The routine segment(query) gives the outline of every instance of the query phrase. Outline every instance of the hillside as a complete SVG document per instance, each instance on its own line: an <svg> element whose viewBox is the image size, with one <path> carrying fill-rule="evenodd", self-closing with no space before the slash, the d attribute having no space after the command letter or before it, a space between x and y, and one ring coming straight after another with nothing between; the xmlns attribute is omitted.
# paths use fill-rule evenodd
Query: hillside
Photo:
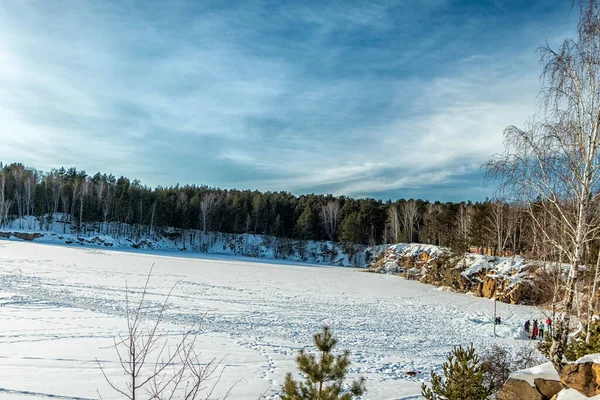
<svg viewBox="0 0 600 400"><path fill-rule="evenodd" d="M68 221L69 217L59 213L48 219L52 223L40 225L39 219L30 216L8 222L4 228L0 229L0 237L34 241L40 243L87 246L117 249L140 249L197 252L216 254L241 256L350 267L367 267L374 256L385 250L385 246L370 247L363 245L355 245L349 248L331 241L296 240L281 238L269 235L247 234L235 234L215 232L204 233L197 229L183 230L172 228L154 228L151 234L140 234L149 231L146 226L138 227L125 224L111 223L107 224L93 223L86 224L84 232L77 232Z"/></svg>

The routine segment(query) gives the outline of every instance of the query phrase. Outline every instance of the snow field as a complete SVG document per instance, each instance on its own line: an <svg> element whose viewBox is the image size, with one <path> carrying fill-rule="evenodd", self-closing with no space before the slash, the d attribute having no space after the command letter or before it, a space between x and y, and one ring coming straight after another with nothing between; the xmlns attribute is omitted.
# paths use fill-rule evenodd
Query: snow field
<svg viewBox="0 0 600 400"><path fill-rule="evenodd" d="M112 345L113 338L124 332L125 281L134 297L138 295L152 264L154 268L149 287L148 301L158 304L174 285L165 325L176 341L178 334L201 322L203 333L197 341L203 360L224 358L225 371L214 397L221 396L236 382L230 400L255 399L266 390L266 399L274 399L286 373L294 371L296 351L312 344L312 335L328 323L339 340L339 350L348 348L352 353L352 374L366 376L368 393L365 398L387 400L418 398L421 382L427 381L431 370L438 370L453 345L474 343L479 349L497 343L516 349L528 342L521 339L522 321L542 314L528 307L497 304L504 324L497 328L498 338L492 335L493 301L449 292L394 276L365 273L355 269L292 264L202 255L181 257L176 253L150 254L55 246L0 240L0 399L34 398L97 399L99 390L104 399L118 399L105 382L96 360L100 360L111 380L123 379Z"/></svg>

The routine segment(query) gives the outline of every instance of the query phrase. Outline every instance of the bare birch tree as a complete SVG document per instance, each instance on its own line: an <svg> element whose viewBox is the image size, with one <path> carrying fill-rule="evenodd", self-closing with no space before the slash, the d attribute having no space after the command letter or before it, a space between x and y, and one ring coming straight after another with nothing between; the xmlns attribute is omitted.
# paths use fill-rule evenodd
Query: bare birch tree
<svg viewBox="0 0 600 400"><path fill-rule="evenodd" d="M459 208L457 219L457 223L460 236L462 251L464 253L468 250L471 227L473 221L473 217L474 213L473 208L470 204L461 204ZM466 262L466 258L462 261Z"/></svg>
<svg viewBox="0 0 600 400"><path fill-rule="evenodd" d="M532 122L526 130L512 126L505 129L505 148L503 153L493 156L487 165L487 178L499 180L501 191L527 203L530 217L544 239L569 258L570 266L560 311L555 321L552 344L549 352L551 360L559 371L564 366L563 356L567 342L579 269L582 262L586 245L597 237L600 229L600 220L598 211L600 171L600 10L597 0L580 0L579 5L580 16L577 40L566 39L558 49L554 50L547 46L541 49L542 62L544 66L541 111L542 119ZM542 216L555 220L560 225L565 227L564 238L557 238L542 222Z"/></svg>
<svg viewBox="0 0 600 400"><path fill-rule="evenodd" d="M394 203L388 207L387 218L387 222L386 226L388 227L389 231L389 235L393 243L398 243L401 239L401 231L400 220L399 216L398 209Z"/></svg>
<svg viewBox="0 0 600 400"><path fill-rule="evenodd" d="M200 202L200 212L201 224L203 233L204 235L209 227L210 219L211 214L218 203L218 196L213 192L205 194Z"/></svg>
<svg viewBox="0 0 600 400"><path fill-rule="evenodd" d="M78 233L82 231L81 230L83 225L83 217L84 205L85 197L89 191L90 183L85 177L82 177L79 183L79 204L80 202L79 218Z"/></svg>
<svg viewBox="0 0 600 400"><path fill-rule="evenodd" d="M506 236L506 206L504 202L500 200L496 200L490 204L490 213L488 217L488 223L489 229L491 233L495 238L496 246L496 255L502 256L503 250L507 239Z"/></svg>
<svg viewBox="0 0 600 400"><path fill-rule="evenodd" d="M407 236L407 241L410 243L414 241L414 235L417 228L418 210L416 201L411 199L401 204L400 212L402 217L403 224L403 228Z"/></svg>
<svg viewBox="0 0 600 400"><path fill-rule="evenodd" d="M136 307L131 307L129 296L130 291L126 284L126 297L125 310L127 326L126 334L114 339L114 348L125 379L123 383L109 378L100 361L96 361L106 381L111 389L130 400L145 398L160 400L183 399L188 400L201 399L210 399L223 374L225 367L221 367L222 360L213 359L202 363L195 348L199 332L199 327L186 330L179 341L174 345L169 345L168 334L161 326L165 319L168 302L173 288L166 296L161 305L150 304L147 299L149 280L153 269L150 270ZM223 400L229 396L233 385L225 394Z"/></svg>
<svg viewBox="0 0 600 400"><path fill-rule="evenodd" d="M12 204L12 202L5 197L6 179L6 175L4 171L0 169L0 227L3 227L8 221L8 212Z"/></svg>
<svg viewBox="0 0 600 400"><path fill-rule="evenodd" d="M23 188L24 184L25 170L23 166L19 164L13 170L14 186L14 200L17 207L17 216L19 219L19 228L23 228L24 204L24 190Z"/></svg>
<svg viewBox="0 0 600 400"><path fill-rule="evenodd" d="M327 235L331 241L335 240L336 235L338 228L339 221L341 216L341 210L339 202L335 201L330 201L323 205L319 214L320 218L322 224L325 229Z"/></svg>
<svg viewBox="0 0 600 400"><path fill-rule="evenodd" d="M32 229L33 218L34 214L34 198L35 188L38 181L38 177L37 172L33 171L26 171L24 178L24 182L23 187L24 195L25 215L31 216L28 220L28 229Z"/></svg>

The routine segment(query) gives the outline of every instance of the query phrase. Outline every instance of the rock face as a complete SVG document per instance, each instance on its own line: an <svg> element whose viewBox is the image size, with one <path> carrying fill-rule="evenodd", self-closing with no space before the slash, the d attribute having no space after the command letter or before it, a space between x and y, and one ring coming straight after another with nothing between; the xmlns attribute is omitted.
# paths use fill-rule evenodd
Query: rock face
<svg viewBox="0 0 600 400"><path fill-rule="evenodd" d="M600 394L600 365L593 362L580 363L576 362L565 366L560 374L561 381L564 385L579 392L585 396L590 397Z"/></svg>
<svg viewBox="0 0 600 400"><path fill-rule="evenodd" d="M14 237L19 239L28 241L32 241L38 238L42 237L44 236L38 233L34 233L12 232L0 232L0 237L7 238Z"/></svg>
<svg viewBox="0 0 600 400"><path fill-rule="evenodd" d="M417 279L426 284L449 287L459 292L471 292L479 297L492 298L496 297L499 301L515 304L531 303L535 292L536 264L520 256L510 257L497 257L475 254L455 255L449 249L430 245L416 244L392 244L384 254L369 266L368 271L395 274L411 279Z"/></svg>
<svg viewBox="0 0 600 400"><path fill-rule="evenodd" d="M536 387L539 392L546 398L550 399L557 395L563 388L561 382L539 378L534 380L534 382Z"/></svg>
<svg viewBox="0 0 600 400"><path fill-rule="evenodd" d="M549 397L542 395L536 388L532 386L527 382L522 380L514 379L509 379L505 384L501 390L496 396L496 400L545 400L549 398Z"/></svg>
<svg viewBox="0 0 600 400"><path fill-rule="evenodd" d="M496 398L500 400L519 400L534 399L547 400L551 399L555 396L563 389L563 385L561 384L559 375L551 363L546 363L535 367L515 372L510 375L509 379L498 394Z"/></svg>

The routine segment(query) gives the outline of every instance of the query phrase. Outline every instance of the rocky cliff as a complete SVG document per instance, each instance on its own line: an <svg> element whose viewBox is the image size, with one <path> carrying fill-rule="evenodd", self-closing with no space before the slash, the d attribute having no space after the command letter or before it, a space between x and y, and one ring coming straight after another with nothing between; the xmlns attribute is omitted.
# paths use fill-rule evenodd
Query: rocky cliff
<svg viewBox="0 0 600 400"><path fill-rule="evenodd" d="M423 283L449 287L458 292L470 292L480 297L491 298L495 297L500 301L514 304L531 302L534 293L537 265L520 256L510 257L495 257L471 254L457 255L452 253L449 249L437 246L418 244L397 244L389 247L386 252L371 264L368 270L374 272L396 274L409 279L416 279Z"/></svg>

